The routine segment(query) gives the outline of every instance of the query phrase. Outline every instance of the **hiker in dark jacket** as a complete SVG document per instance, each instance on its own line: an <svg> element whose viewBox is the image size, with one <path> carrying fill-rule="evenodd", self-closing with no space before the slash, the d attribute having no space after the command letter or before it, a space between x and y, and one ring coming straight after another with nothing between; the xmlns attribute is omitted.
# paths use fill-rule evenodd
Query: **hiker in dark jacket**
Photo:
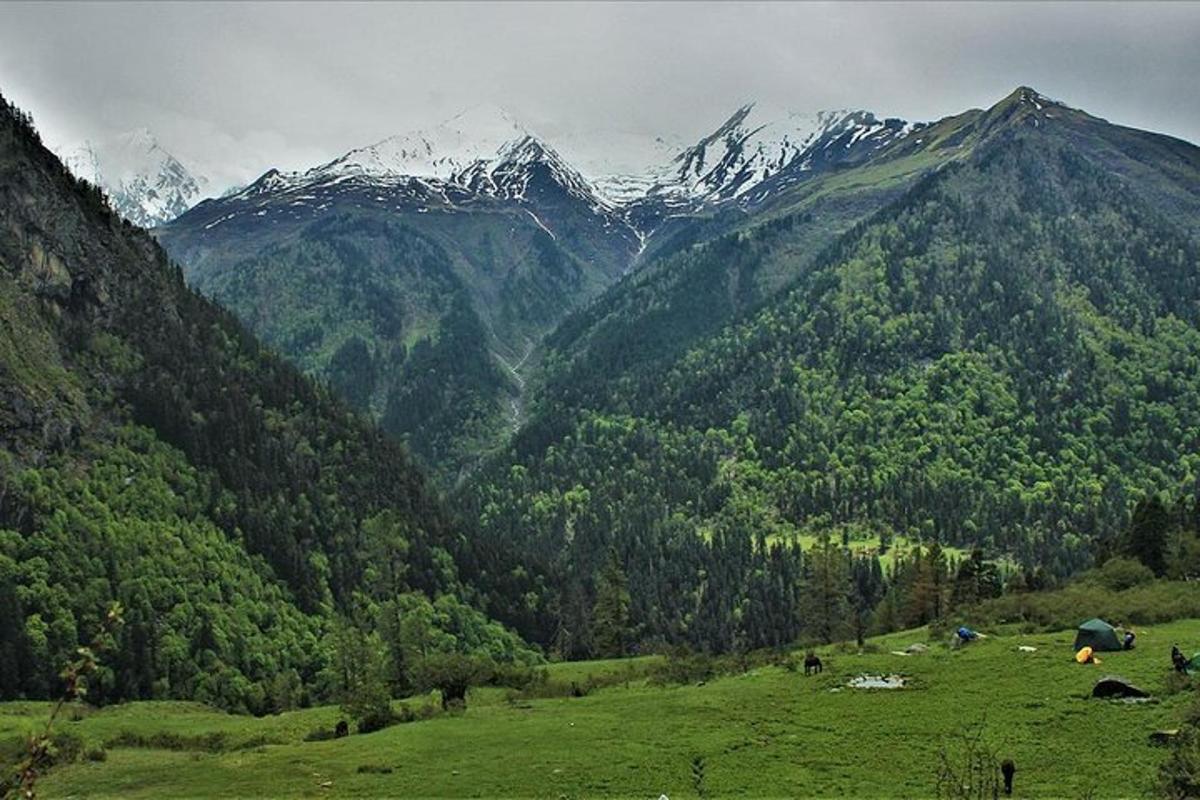
<svg viewBox="0 0 1200 800"><path fill-rule="evenodd" d="M1181 673L1186 672L1187 662L1177 645L1173 645L1171 653L1171 658L1175 671Z"/></svg>

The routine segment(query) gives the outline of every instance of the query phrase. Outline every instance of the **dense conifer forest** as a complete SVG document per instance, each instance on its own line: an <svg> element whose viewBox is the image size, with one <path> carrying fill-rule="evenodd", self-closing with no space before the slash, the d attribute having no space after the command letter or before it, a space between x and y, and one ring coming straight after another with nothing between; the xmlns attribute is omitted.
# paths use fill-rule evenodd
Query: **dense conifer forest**
<svg viewBox="0 0 1200 800"><path fill-rule="evenodd" d="M125 608L125 621L90 695L97 701L176 697L257 713L338 697L348 673L334 669L336 619L342 616L391 647L386 678L397 687L407 686L411 661L432 648L485 654L503 661L536 659L526 645L465 603L472 592L460 581L453 554L464 547L446 511L402 447L248 335L233 316L191 290L150 237L116 217L97 190L73 179L40 143L29 119L6 103L0 109L0 240L3 394L0 421L0 692L5 698L46 696L58 691L59 671L81 644L91 642L111 601Z"/></svg>
<svg viewBox="0 0 1200 800"><path fill-rule="evenodd" d="M719 650L767 646L807 635L828 638L828 626L806 603L826 609L827 562L838 561L836 582L853 573L858 591L836 602L860 607L875 630L929 621L928 609L899 611L892 596L920 575L937 586L958 570L1004 569L1012 586L1045 586L1088 567L1117 549L1138 499L1164 492L1170 501L1195 494L1200 414L1197 266L1200 258L1193 217L1200 157L1195 148L1146 133L1138 137L1073 109L1046 121L1020 91L946 135L973 145L827 247L780 292L739 312L693 305L710 296L669 274L725 276L715 283L733 286L736 276L780 269L792 231L806 220L782 217L676 254L655 268L665 277L620 285L592 309L568 320L551 339L545 379L531 420L487 474L461 493L477 526L470 538L488 552L470 579L490 590L490 610L534 640L573 656L595 653L589 638L609 553L616 549L630 588L629 626L643 645L678 643ZM924 545L883 568L872 560L894 540ZM1186 557L1172 566L1177 575L1194 574L1198 567ZM732 320L714 333L708 321L716 313ZM514 610L512 596L529 598Z"/></svg>
<svg viewBox="0 0 1200 800"><path fill-rule="evenodd" d="M521 423L504 450L491 452L493 389L506 379L486 351L487 333L443 247L422 233L371 215L330 217L279 252L267 249L210 284L267 338L305 355L295 367L262 346L235 317L194 291L148 235L117 219L98 190L73 179L39 143L28 119L6 104L3 159L4 447L0 496L5 696L52 694L61 662L96 631L108 602L120 601L126 617L94 696L102 701L179 696L258 713L340 697L368 725L383 698L460 674L491 681L529 680L497 666L691 648L715 654L841 640L946 620L998 595L1049 589L1092 565L1182 579L1200 572L1194 507L1200 412L1195 147L1115 127L1071 108L1051 122L1019 90L994 107L930 125L924 145L903 147L879 164L851 165L773 202L759 218L706 218L549 335ZM484 460L458 476L448 504L430 486L398 437L427 459ZM435 310L437 336L423 337L414 308ZM267 290L280 297L270 308L244 305ZM300 371L323 363L328 382L316 383Z"/></svg>

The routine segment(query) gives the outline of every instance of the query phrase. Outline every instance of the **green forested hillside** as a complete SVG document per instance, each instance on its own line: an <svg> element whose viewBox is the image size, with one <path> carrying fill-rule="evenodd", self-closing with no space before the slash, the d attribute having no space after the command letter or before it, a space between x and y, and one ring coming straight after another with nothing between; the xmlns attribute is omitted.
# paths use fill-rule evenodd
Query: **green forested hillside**
<svg viewBox="0 0 1200 800"><path fill-rule="evenodd" d="M768 630L813 622L774 565L787 561L810 577L822 561L786 557L790 544L830 534L848 543L871 535L975 548L1060 576L1090 563L1099 543L1116 539L1136 498L1147 492L1194 493L1200 432L1200 249L1192 216L1200 189L1200 150L1178 141L1119 128L1021 89L994 107L940 123L923 146L953 148L955 155L886 208L856 225L815 258L783 247L793 229L786 216L659 265L686 274L698 263L736 289L745 265L794 276L789 289L739 312L715 334L686 282L661 281L635 304L614 293L561 329L535 413L510 450L464 497L480 520L475 536L494 556L474 569L493 592L493 608L542 642L582 628L600 590L605 553L617 551L634 598L628 623L636 638L766 644L762 609L789 609ZM620 336L625 322L655 333L642 339ZM512 612L507 597L526 595L525 609ZM640 601L648 587L660 587L651 601ZM521 554L503 561L515 541Z"/></svg>
<svg viewBox="0 0 1200 800"><path fill-rule="evenodd" d="M451 554L462 547L446 513L404 450L291 366L265 350L227 313L192 291L148 234L119 220L96 189L75 181L39 142L28 119L4 102L0 106L0 578L0 697L41 696L58 690L59 671L79 645L92 641L111 601L125 606L126 624L107 646L104 671L92 689L97 700L161 697L200 698L226 707L260 712L330 696L341 678L331 669L330 624L337 612L353 610L362 627L384 629L387 615L410 614L412 624L392 635L388 681L404 684L407 652L480 648L502 659L529 655L522 643L456 598L468 598Z"/></svg>
<svg viewBox="0 0 1200 800"><path fill-rule="evenodd" d="M424 468L443 484L453 485L503 442L524 419L524 382L537 359L537 343L568 313L596 295L627 267L630 244L609 220L580 218L576 200L567 203L551 185L538 198L537 213L499 200L474 200L454 206L385 203L379 187L334 192L313 210L316 200L253 194L203 203L177 220L155 230L155 236L183 267L190 283L235 313L256 336L379 422L386 431L407 443Z"/></svg>
<svg viewBox="0 0 1200 800"><path fill-rule="evenodd" d="M396 219L352 211L321 218L295 235L227 265L203 272L196 285L222 303L261 338L306 371L319 376L354 407L380 420L387 432L405 440L427 465L443 469L448 476L471 464L507 429L508 396L515 388L491 355L488 332L471 305L470 296L444 247Z"/></svg>

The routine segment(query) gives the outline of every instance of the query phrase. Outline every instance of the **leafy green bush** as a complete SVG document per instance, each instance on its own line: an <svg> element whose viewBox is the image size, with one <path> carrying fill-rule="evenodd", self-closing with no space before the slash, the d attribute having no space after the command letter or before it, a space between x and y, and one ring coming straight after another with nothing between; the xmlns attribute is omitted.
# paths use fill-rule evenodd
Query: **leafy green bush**
<svg viewBox="0 0 1200 800"><path fill-rule="evenodd" d="M539 668L518 664L496 664L489 682L493 685L506 687L524 691L539 685L545 685L549 680L549 672L544 668Z"/></svg>
<svg viewBox="0 0 1200 800"><path fill-rule="evenodd" d="M233 740L227 732L217 731L196 735L185 735L167 731L150 734L144 734L127 730L123 730L103 743L106 749L123 748L155 749L177 751L197 751L215 753L249 749L268 744L278 744L283 741L279 738L260 735L241 740Z"/></svg>
<svg viewBox="0 0 1200 800"><path fill-rule="evenodd" d="M84 740L78 735L73 733L60 731L54 733L51 737L51 746L49 751L52 764L68 764L79 760L86 748Z"/></svg>
<svg viewBox="0 0 1200 800"><path fill-rule="evenodd" d="M718 674L718 662L713 656L703 653L695 653L685 649L677 649L669 653L664 661L651 672L651 682L661 684L680 684L695 683L711 679Z"/></svg>
<svg viewBox="0 0 1200 800"><path fill-rule="evenodd" d="M970 609L971 618L979 624L1027 623L1034 630L1058 630L1074 627L1088 617L1099 617L1114 623L1145 625L1200 616L1200 594L1192 582L1156 580L1119 591L1113 591L1091 580L1079 580L1061 589L1045 592L1015 593L984 602Z"/></svg>
<svg viewBox="0 0 1200 800"><path fill-rule="evenodd" d="M1172 746L1170 755L1159 768L1157 787L1160 796L1172 800L1181 800L1200 796L1200 733L1193 729L1181 735L1178 741Z"/></svg>
<svg viewBox="0 0 1200 800"><path fill-rule="evenodd" d="M496 674L496 665L489 658L465 655L461 653L434 653L418 659L409 669L409 679L418 690L425 691L438 690L442 697L442 707L446 710L454 701L461 701L465 704L467 693L471 687L491 682Z"/></svg>
<svg viewBox="0 0 1200 800"><path fill-rule="evenodd" d="M1187 675L1171 669L1166 675L1164 682L1164 694L1170 695L1193 689L1192 679Z"/></svg>
<svg viewBox="0 0 1200 800"><path fill-rule="evenodd" d="M1121 591L1154 581L1154 574L1151 570L1138 560L1126 557L1115 557L1104 563L1102 567L1095 571L1095 579L1103 586L1112 591Z"/></svg>
<svg viewBox="0 0 1200 800"><path fill-rule="evenodd" d="M359 734L364 734L378 731L395 723L397 719L389 710L386 712L372 712L356 721L356 729Z"/></svg>
<svg viewBox="0 0 1200 800"><path fill-rule="evenodd" d="M358 766L357 771L358 774L390 774L393 772L393 768L389 766L373 764L363 764Z"/></svg>

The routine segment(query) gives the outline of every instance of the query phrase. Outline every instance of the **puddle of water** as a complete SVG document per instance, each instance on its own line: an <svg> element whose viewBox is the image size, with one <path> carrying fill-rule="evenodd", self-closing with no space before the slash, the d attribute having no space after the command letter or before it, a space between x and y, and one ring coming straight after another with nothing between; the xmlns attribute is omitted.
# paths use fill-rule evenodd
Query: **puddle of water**
<svg viewBox="0 0 1200 800"><path fill-rule="evenodd" d="M897 675L862 675L851 679L848 684L851 688L866 689L900 689L905 687L907 681L904 677Z"/></svg>

